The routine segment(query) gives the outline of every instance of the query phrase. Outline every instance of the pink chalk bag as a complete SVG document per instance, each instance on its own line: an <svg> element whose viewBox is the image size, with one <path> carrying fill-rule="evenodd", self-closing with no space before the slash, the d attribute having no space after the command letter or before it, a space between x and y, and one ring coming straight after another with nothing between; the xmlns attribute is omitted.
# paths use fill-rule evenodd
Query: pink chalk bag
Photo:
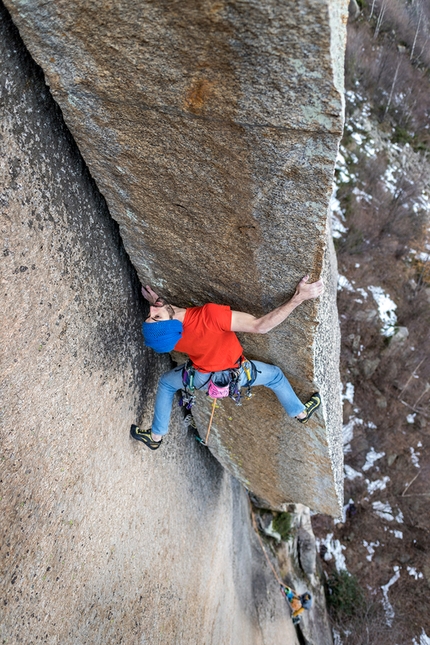
<svg viewBox="0 0 430 645"><path fill-rule="evenodd" d="M230 374L227 370L226 372L222 372L212 376L209 382L207 393L210 398L215 399L224 398L229 396L230 392L230 383L231 381Z"/></svg>

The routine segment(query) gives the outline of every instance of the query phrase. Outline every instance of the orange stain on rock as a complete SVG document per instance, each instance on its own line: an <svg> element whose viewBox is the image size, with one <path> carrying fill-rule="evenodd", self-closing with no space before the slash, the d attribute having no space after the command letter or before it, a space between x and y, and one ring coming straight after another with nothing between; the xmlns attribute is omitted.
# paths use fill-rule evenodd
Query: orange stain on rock
<svg viewBox="0 0 430 645"><path fill-rule="evenodd" d="M204 107L211 95L214 84L206 79L194 79L188 91L185 100L185 110L195 113L200 113Z"/></svg>

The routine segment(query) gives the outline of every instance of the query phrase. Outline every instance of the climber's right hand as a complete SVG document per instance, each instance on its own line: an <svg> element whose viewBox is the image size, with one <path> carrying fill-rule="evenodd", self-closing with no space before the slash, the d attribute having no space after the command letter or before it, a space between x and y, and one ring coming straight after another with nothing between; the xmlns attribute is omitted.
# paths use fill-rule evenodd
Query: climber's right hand
<svg viewBox="0 0 430 645"><path fill-rule="evenodd" d="M143 296L151 305L155 305L155 304L159 298L158 294L154 292L150 285L146 285L145 288L143 285L141 291Z"/></svg>

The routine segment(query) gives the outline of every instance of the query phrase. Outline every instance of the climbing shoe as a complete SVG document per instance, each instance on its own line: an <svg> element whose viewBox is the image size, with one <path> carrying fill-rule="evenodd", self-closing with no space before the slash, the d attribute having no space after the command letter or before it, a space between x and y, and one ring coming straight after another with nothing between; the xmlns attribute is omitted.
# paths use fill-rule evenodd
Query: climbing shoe
<svg viewBox="0 0 430 645"><path fill-rule="evenodd" d="M321 403L321 398L319 393L314 393L310 399L305 405L305 409L306 415L304 418L297 418L299 422L303 423L307 423L310 418L316 410L320 407Z"/></svg>
<svg viewBox="0 0 430 645"><path fill-rule="evenodd" d="M153 441L151 433L151 429L144 431L137 426L133 424L131 426L130 433L133 438L139 441L142 441L146 446L152 450L157 450L163 441L161 439L159 442Z"/></svg>

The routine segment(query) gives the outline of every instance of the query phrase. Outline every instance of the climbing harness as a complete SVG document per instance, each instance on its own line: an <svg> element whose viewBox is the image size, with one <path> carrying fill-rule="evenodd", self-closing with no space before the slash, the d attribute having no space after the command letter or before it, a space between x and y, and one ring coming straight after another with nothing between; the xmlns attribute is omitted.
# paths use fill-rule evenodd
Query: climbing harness
<svg viewBox="0 0 430 645"><path fill-rule="evenodd" d="M197 441L203 445L207 445L211 428L216 405L216 399L230 397L237 405L241 405L241 396L240 378L243 370L247 378L245 398L250 398L254 395L250 389L256 378L257 372L255 364L242 355L238 360L236 367L226 370L210 373L208 380L198 388L195 387L195 368L189 359L180 369L182 369L182 381L183 385L180 396L179 404L182 408L185 422L195 430L195 437ZM213 399L211 414L205 441L202 440L196 431L196 427L192 412L192 408L196 401L196 389L201 389L208 385L207 395Z"/></svg>
<svg viewBox="0 0 430 645"><path fill-rule="evenodd" d="M256 523L255 515L252 508L251 501L249 500L252 523L264 555L277 581L280 586L280 590L283 596L286 600L290 608L292 621L295 626L300 622L304 610L309 610L312 605L312 595L307 591L302 594L299 594L281 580L270 560L265 548Z"/></svg>
<svg viewBox="0 0 430 645"><path fill-rule="evenodd" d="M246 389L246 398L251 398L253 395L251 388L256 378L257 373L256 364L242 356L238 359L236 367L226 370L210 373L207 381L200 387L196 388L194 382L196 369L189 359L182 367L182 381L183 385L179 405L185 407L190 410L195 403L196 398L195 393L196 389L202 389L208 382L208 396L211 398L223 398L228 396L234 400L237 405L241 405L240 377L243 370L247 378Z"/></svg>

